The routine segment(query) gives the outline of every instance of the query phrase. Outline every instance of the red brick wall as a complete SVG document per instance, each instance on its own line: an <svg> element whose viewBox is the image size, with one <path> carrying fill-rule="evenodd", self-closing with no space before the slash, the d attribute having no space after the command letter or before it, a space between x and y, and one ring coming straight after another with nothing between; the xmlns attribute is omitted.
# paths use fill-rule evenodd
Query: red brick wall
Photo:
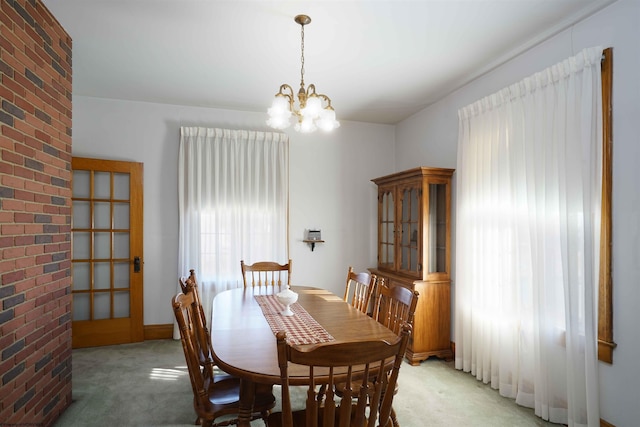
<svg viewBox="0 0 640 427"><path fill-rule="evenodd" d="M39 0L0 0L0 303L0 424L51 425L71 402L71 296L70 292L71 142L72 117L71 112L72 75L71 68L71 39Z"/></svg>

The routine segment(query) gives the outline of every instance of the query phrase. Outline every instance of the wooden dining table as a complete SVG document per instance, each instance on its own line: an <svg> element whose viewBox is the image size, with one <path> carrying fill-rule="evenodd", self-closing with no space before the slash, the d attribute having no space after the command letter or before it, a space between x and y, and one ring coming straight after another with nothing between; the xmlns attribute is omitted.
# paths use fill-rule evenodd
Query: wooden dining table
<svg viewBox="0 0 640 427"><path fill-rule="evenodd" d="M212 341L214 360L221 369L241 379L240 396L239 426L250 426L253 403L256 387L270 387L281 382L277 356L275 334L255 296L272 295L281 291L280 287L247 287L221 292L214 298L210 330ZM329 334L333 342L377 340L393 341L397 339L397 335L370 317L355 309L341 298L326 290L312 287L292 286L292 290L299 294L297 303ZM307 385L309 377L308 367L290 364L289 369L289 381L291 385ZM317 384L322 384L325 380L320 373L317 377L314 372L314 379Z"/></svg>

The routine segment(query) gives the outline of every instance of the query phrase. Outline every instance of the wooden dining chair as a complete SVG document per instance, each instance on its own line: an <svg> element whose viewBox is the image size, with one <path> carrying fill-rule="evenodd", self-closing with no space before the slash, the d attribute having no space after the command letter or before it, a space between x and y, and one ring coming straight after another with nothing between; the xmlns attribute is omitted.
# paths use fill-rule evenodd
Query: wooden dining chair
<svg viewBox="0 0 640 427"><path fill-rule="evenodd" d="M388 390L394 390L412 327L406 323L401 333L394 342L378 341L370 341L325 343L309 347L290 345L286 342L286 332L280 332L276 335L278 358L281 376L281 412L275 412L270 415L267 423L269 427L329 427L338 426L343 427L386 426L389 420L394 393ZM307 391L304 410L292 411L288 370L289 363L308 366ZM319 375L327 379L326 396L322 402L318 401L317 388ZM353 386L345 388L340 396L334 394L333 390L337 380Z"/></svg>
<svg viewBox="0 0 640 427"><path fill-rule="evenodd" d="M290 258L286 264L280 264L276 262L266 261L257 262L250 265L241 260L241 268L244 286L245 288L249 286L253 287L268 286L282 286L283 280L286 285L290 286L292 262Z"/></svg>
<svg viewBox="0 0 640 427"><path fill-rule="evenodd" d="M351 265L348 270L348 271L344 296L344 301L348 302L355 308L366 314L370 314L370 306L372 295L374 294L377 280L376 275L365 272L355 273Z"/></svg>
<svg viewBox="0 0 640 427"><path fill-rule="evenodd" d="M194 408L197 415L196 425L212 427L236 424L239 406L240 379L226 374L218 375L215 371L209 332L203 322L202 309L192 288L187 288L187 293L178 293L172 300L174 314L179 327L182 345L194 396ZM265 422L275 404L275 396L270 392L256 392L255 398L252 419L264 418ZM216 422L221 417L225 418Z"/></svg>
<svg viewBox="0 0 640 427"><path fill-rule="evenodd" d="M390 287L381 279L378 284L374 299L374 306L372 315L377 321L398 334L401 332L402 325L406 322L413 325L414 316L419 296L418 292L399 285Z"/></svg>
<svg viewBox="0 0 640 427"><path fill-rule="evenodd" d="M395 286L391 287L387 286L383 279L380 279L377 287L372 316L379 322L399 335L402 333L403 325L407 323L413 326L414 316L419 296L418 292L402 286ZM395 411L391 406L391 425L394 427L400 427ZM398 392L397 387L393 390L394 394Z"/></svg>

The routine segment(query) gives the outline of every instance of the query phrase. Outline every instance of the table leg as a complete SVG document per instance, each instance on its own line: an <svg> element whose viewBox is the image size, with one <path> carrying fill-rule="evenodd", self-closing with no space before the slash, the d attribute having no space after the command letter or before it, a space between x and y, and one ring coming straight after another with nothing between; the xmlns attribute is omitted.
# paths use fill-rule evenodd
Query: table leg
<svg viewBox="0 0 640 427"><path fill-rule="evenodd" d="M250 427L251 418L253 411L253 406L255 394L255 383L249 380L241 379L240 382L240 387L238 423L238 427Z"/></svg>

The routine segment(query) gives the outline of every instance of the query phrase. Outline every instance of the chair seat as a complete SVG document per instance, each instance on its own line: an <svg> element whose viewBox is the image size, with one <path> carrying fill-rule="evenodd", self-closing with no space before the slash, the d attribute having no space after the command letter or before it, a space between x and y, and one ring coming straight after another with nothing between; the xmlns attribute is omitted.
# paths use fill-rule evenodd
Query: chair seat
<svg viewBox="0 0 640 427"><path fill-rule="evenodd" d="M239 405L240 380L236 377L228 375L220 375L221 379L214 381L215 385L209 387L209 397L208 395L209 407L205 409L208 411L231 413L236 412ZM271 393L261 392L257 390L256 392L254 404L255 407L267 407L275 404L275 396Z"/></svg>
<svg viewBox="0 0 640 427"><path fill-rule="evenodd" d="M219 380L214 381L215 386L209 387L208 403L212 406L206 410L213 411L217 412L227 408L230 405L237 407L239 402L240 379L230 376L229 377Z"/></svg>

